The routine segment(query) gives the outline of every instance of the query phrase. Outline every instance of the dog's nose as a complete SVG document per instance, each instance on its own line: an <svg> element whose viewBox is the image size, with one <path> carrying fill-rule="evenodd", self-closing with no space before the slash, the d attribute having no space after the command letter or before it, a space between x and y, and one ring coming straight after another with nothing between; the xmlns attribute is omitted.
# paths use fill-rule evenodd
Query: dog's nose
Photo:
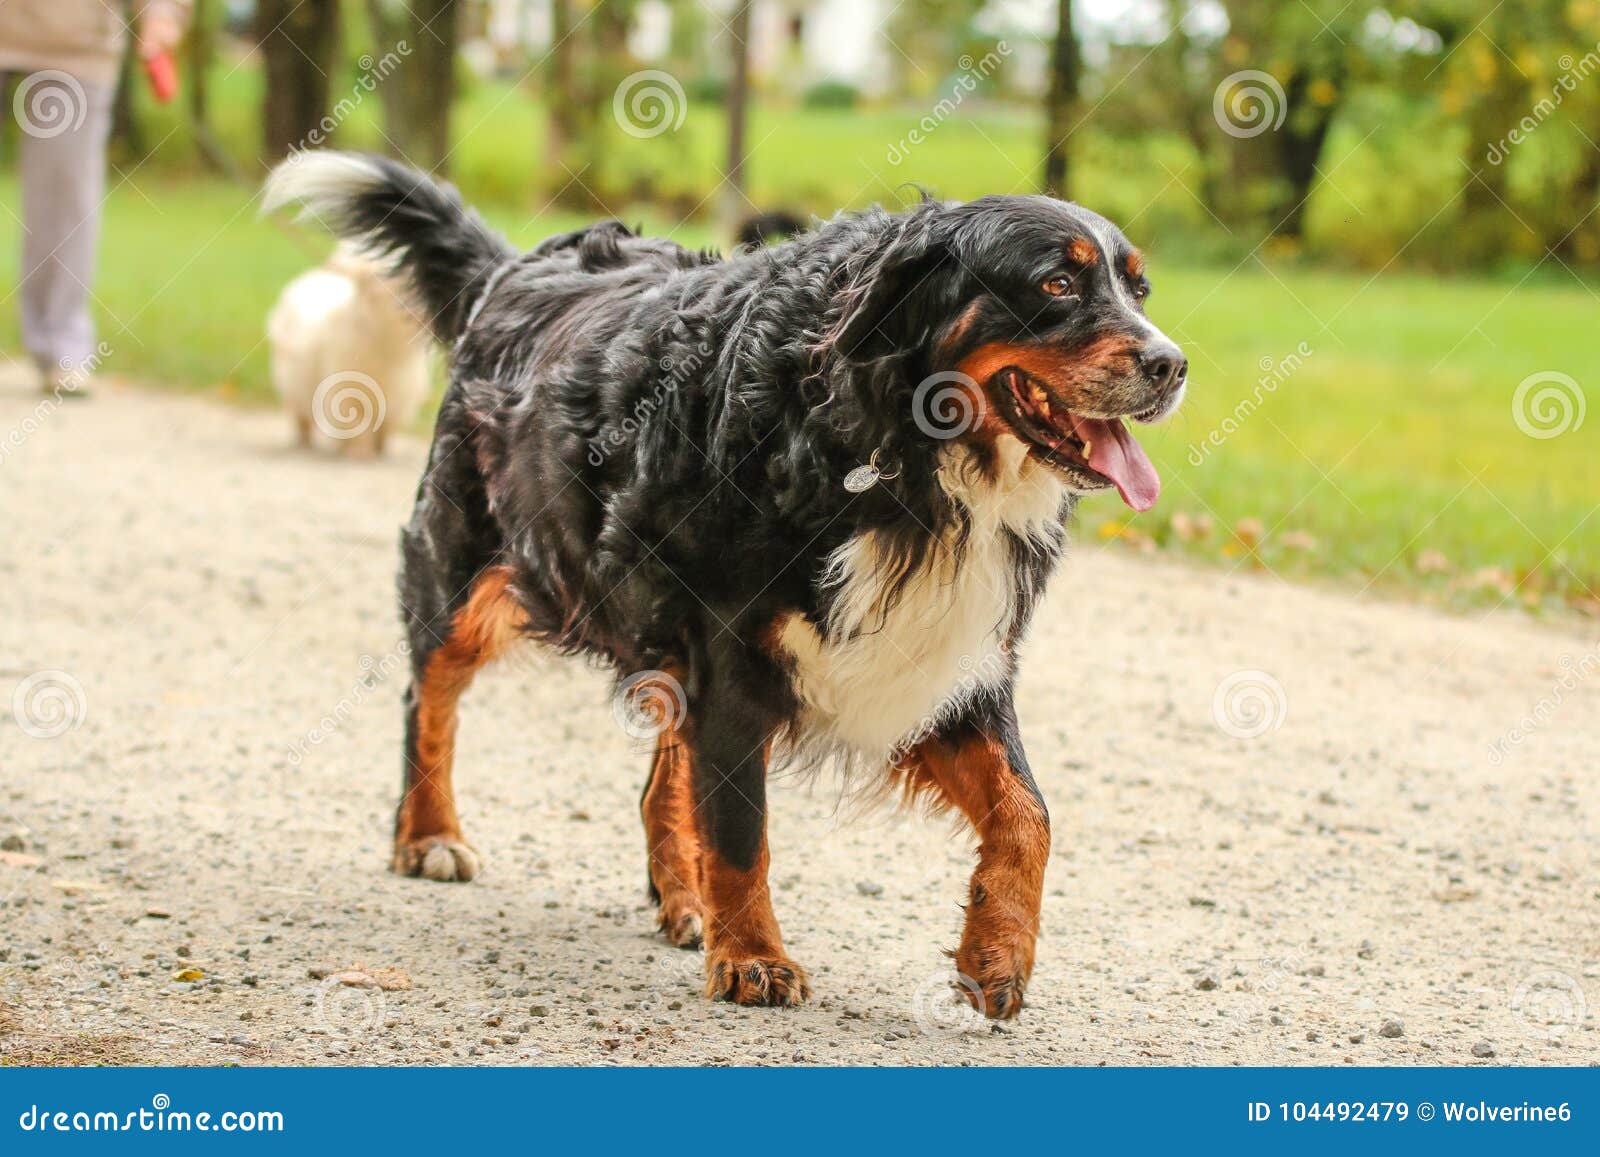
<svg viewBox="0 0 1600 1157"><path fill-rule="evenodd" d="M1141 369L1155 386L1164 392L1171 392L1181 387L1185 382L1187 370L1187 360L1175 345L1167 341L1157 341L1145 346L1140 352L1138 358Z"/></svg>

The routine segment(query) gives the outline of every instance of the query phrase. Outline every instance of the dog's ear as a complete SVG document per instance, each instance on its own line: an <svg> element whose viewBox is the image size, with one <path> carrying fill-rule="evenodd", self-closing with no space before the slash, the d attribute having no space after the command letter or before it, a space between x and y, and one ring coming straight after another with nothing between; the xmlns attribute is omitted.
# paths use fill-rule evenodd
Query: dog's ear
<svg viewBox="0 0 1600 1157"><path fill-rule="evenodd" d="M942 234L939 207L932 203L902 219L901 227L880 246L864 255L842 293L839 319L831 335L832 349L847 361L862 362L915 346L938 321L931 304L940 296L941 268L951 257Z"/></svg>

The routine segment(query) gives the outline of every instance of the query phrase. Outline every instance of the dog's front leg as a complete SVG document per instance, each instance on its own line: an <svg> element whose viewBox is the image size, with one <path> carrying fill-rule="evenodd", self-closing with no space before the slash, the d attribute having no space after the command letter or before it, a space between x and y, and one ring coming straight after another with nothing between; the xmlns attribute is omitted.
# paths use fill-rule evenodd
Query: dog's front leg
<svg viewBox="0 0 1600 1157"><path fill-rule="evenodd" d="M785 954L767 883L769 856L766 837L766 783L768 748L774 722L729 681L711 692L692 709L689 731L696 814L702 846L700 874L704 915L707 996L746 1005L795 1006L810 996L809 983L804 970Z"/></svg>
<svg viewBox="0 0 1600 1157"><path fill-rule="evenodd" d="M963 717L918 745L895 765L910 790L959 809L970 820L980 839L978 864L971 880L964 933L954 958L968 999L988 1017L1007 1019L1018 1015L1034 962L1045 867L1051 849L1048 813L1026 763L1009 690L993 692L968 708Z"/></svg>

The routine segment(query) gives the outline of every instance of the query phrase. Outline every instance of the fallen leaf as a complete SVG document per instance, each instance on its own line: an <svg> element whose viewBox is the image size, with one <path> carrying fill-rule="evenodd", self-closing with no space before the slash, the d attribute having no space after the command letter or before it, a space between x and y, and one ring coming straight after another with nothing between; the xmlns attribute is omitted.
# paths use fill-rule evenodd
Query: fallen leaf
<svg viewBox="0 0 1600 1157"><path fill-rule="evenodd" d="M203 979L204 975L202 970L194 968L185 968L173 974L172 980L183 982L195 982Z"/></svg>

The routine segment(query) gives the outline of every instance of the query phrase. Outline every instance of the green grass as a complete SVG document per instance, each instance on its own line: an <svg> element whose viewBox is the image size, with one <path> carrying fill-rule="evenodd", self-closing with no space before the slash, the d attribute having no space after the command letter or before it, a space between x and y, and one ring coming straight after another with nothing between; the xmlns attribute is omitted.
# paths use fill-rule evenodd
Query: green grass
<svg viewBox="0 0 1600 1157"><path fill-rule="evenodd" d="M763 208L784 207L826 216L842 208L905 201L919 186L945 197L964 199L992 192L1034 192L1039 186L1043 127L1038 111L972 102L914 144L907 135L932 106L932 99L895 106L823 109L760 101L751 108L746 172L750 202ZM536 210L558 195L569 205L592 195L608 211L628 219L642 210L702 224L715 215L725 133L725 111L720 104L689 96L679 129L643 140L623 134L608 113L601 118L601 153L588 161L573 157L573 173L548 161L546 109L533 82L479 79L467 84L453 111L454 148L449 159L450 175L470 200ZM1206 213L1190 190L1196 175L1189 146L1173 138L1149 137L1135 145L1086 130L1075 137L1081 198L1116 219L1136 224L1145 240L1197 238L1211 228ZM248 175L261 176L256 141L260 78L254 68L222 61L213 73L211 125L215 138ZM191 176L200 169L181 103L158 107L140 90L137 97L151 155L140 164L143 173ZM366 94L329 138L335 148L383 149L379 98ZM334 84L334 99L359 91Z"/></svg>
<svg viewBox="0 0 1600 1157"><path fill-rule="evenodd" d="M1511 416L1516 385L1538 371L1561 371L1580 383L1600 411L1600 344L1594 343L1595 296L1581 284L1448 281L1410 274L1323 273L1253 261L1238 268L1183 266L1152 245L1152 317L1183 344L1192 361L1190 400L1173 423L1141 434L1167 480L1164 497L1153 514L1129 519L1113 499L1099 496L1085 506L1086 529L1294 576L1344 576L1358 586L1421 588L1449 601L1496 602L1505 583L1517 583L1515 600L1536 607L1583 601L1585 586L1600 589L1600 412L1578 429L1544 441L1522 434ZM263 317L282 285L328 248L325 238L257 217L246 192L219 182L154 180L138 173L109 198L96 295L110 373L254 402L268 399ZM1263 359L1279 363L1304 342L1311 352L1236 430L1194 466L1190 454L1256 387ZM576 223L568 214L501 208L488 215L521 245ZM668 228L685 245L708 243L706 230L659 213L640 215L648 228ZM15 284L17 245L14 225L0 241L0 279ZM18 349L14 297L0 317L0 348ZM1176 516L1214 519L1210 535L1197 536ZM1447 568L1425 575L1417 561L1437 551ZM15 205L15 179L0 179L0 198Z"/></svg>

